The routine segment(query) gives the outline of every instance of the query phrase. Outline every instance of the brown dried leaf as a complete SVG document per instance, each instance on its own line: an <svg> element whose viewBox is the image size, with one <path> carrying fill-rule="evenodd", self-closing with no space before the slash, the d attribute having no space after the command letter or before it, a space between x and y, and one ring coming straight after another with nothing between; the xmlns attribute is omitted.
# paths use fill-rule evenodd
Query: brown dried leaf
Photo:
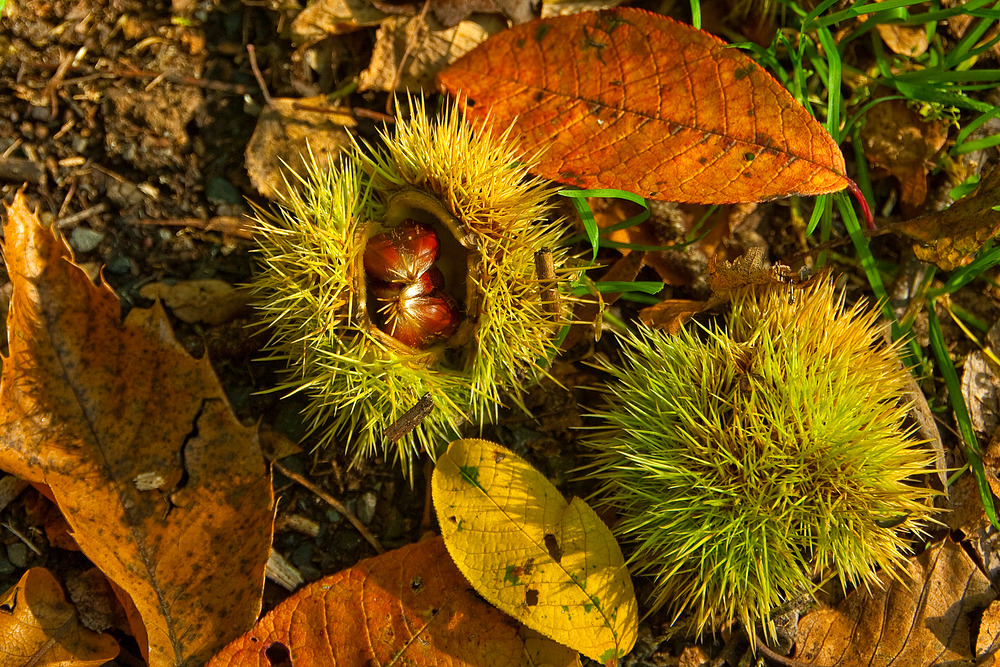
<svg viewBox="0 0 1000 667"><path fill-rule="evenodd" d="M446 27L452 27L469 18L474 13L499 13L510 19L515 25L527 22L535 18L533 13L531 0L436 0L432 5L432 11L437 19Z"/></svg>
<svg viewBox="0 0 1000 667"><path fill-rule="evenodd" d="M329 36L345 34L369 26L378 25L387 15L364 0L315 0L299 13L293 21L291 27L292 40L296 45L312 42Z"/></svg>
<svg viewBox="0 0 1000 667"><path fill-rule="evenodd" d="M657 304L641 310L639 314L641 321L648 326L658 329L662 329L673 335L677 334L685 322L695 315L706 310L714 305L711 301L700 301L681 299L666 299Z"/></svg>
<svg viewBox="0 0 1000 667"><path fill-rule="evenodd" d="M343 666L434 665L475 665L479 667L509 667L529 664L516 622L481 600L452 562L441 538L433 538L362 561L351 568L308 585L263 617L252 631L234 641L209 662L209 667L271 667L274 656L285 656L286 664Z"/></svg>
<svg viewBox="0 0 1000 667"><path fill-rule="evenodd" d="M587 11L598 11L608 9L619 6L623 0L542 0L541 18L547 18L576 14Z"/></svg>
<svg viewBox="0 0 1000 667"><path fill-rule="evenodd" d="M835 609L825 609L809 613L801 619L796 637L795 660L804 664L843 667L886 665L917 665L966 664L991 649L972 655L971 615L994 600L996 596L988 581L958 543L947 540L930 548L918 557L910 560L900 582L883 573L879 576L882 588L856 589Z"/></svg>
<svg viewBox="0 0 1000 667"><path fill-rule="evenodd" d="M447 28L432 17L392 17L385 20L378 31L370 65L359 77L359 90L422 92L435 93L434 79L440 71L487 39L505 28L505 23L500 17L487 15Z"/></svg>
<svg viewBox="0 0 1000 667"><path fill-rule="evenodd" d="M881 23L875 26L884 43L896 54L911 57L917 57L925 53L929 45L926 28L922 26L909 26Z"/></svg>
<svg viewBox="0 0 1000 667"><path fill-rule="evenodd" d="M904 100L893 99L878 104L867 113L861 135L865 156L871 164L883 167L900 182L900 200L905 214L912 216L927 197L927 174L932 159L943 146L947 138L948 126L945 121L926 121L915 111L907 106Z"/></svg>
<svg viewBox="0 0 1000 667"><path fill-rule="evenodd" d="M161 299L179 320L190 323L204 323L210 325L216 325L229 321L247 306L249 296L246 290L240 290L220 280L214 279L204 279L171 283L157 282L146 284L140 290L140 295L148 299Z"/></svg>
<svg viewBox="0 0 1000 667"><path fill-rule="evenodd" d="M330 104L324 95L303 99L281 98L272 100L274 106L265 108L259 117L253 134L245 152L245 163L251 182L260 194L273 199L287 192L285 180L295 183L289 172L305 175L311 160L321 168L333 163L342 151L351 146L351 138L346 128L356 127L356 121L346 108Z"/></svg>
<svg viewBox="0 0 1000 667"><path fill-rule="evenodd" d="M9 353L0 384L0 467L32 482L48 486L84 554L116 585L129 617L134 632L151 665L199 664L254 622L259 608L273 525L270 478L253 430L238 423L207 359L192 359L174 338L162 308L132 309L123 323L119 301L106 285L95 285L68 260L68 250L30 213L20 193L8 209L3 251L14 288L8 322Z"/></svg>
<svg viewBox="0 0 1000 667"><path fill-rule="evenodd" d="M85 667L102 665L119 655L119 646L111 636L91 631L81 625L74 607L68 603L58 582L48 570L43 568L32 568L23 574L18 584L0 596L0 660L5 665L31 665L37 667Z"/></svg>
<svg viewBox="0 0 1000 667"><path fill-rule="evenodd" d="M990 173L984 177L976 192L963 198L944 211L930 213L893 226L893 231L906 236L915 241L913 250L920 260L933 263L947 272L969 263L985 242L1000 233L1000 168L994 167Z"/></svg>

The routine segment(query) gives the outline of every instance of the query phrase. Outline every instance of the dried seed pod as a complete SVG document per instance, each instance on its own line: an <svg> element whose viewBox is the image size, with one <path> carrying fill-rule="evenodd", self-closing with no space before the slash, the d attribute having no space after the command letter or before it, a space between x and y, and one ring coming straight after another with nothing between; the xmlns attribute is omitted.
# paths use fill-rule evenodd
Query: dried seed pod
<svg viewBox="0 0 1000 667"><path fill-rule="evenodd" d="M429 269L439 256L440 248L437 235L429 225L418 223L411 219L407 219L389 231L374 236L369 240L364 255L364 268L370 277L387 282L412 282Z"/></svg>
<svg viewBox="0 0 1000 667"><path fill-rule="evenodd" d="M432 121L419 101L409 119L396 124L394 136L386 136L383 152L359 147L331 170L314 168L303 180L301 190L288 195L275 215L260 211L259 239L262 268L256 279L257 306L274 333L268 356L288 362L288 372L280 389L309 399L303 416L321 445L334 442L346 445L356 459L381 452L398 460L408 475L414 454L421 450L432 454L458 436L459 423L478 425L493 419L502 403L520 405L524 386L544 374L544 363L555 355L558 329L568 322L571 305L568 286L583 267L570 265L566 250L553 251L554 274L541 283L535 272L534 254L544 247L559 248L564 226L549 220L552 186L527 174L533 164L506 144L504 132L474 133L454 109L447 109L439 121ZM392 443L381 436L383 429L399 419L427 393L435 404L421 424ZM561 295L555 302L549 293L554 286ZM386 305L397 312L379 313Z"/></svg>

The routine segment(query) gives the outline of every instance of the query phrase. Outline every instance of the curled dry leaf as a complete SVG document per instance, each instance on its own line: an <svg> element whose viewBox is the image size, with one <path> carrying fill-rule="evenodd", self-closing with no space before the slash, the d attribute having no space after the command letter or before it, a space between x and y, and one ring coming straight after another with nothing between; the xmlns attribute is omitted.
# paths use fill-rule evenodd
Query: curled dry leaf
<svg viewBox="0 0 1000 667"><path fill-rule="evenodd" d="M52 574L44 568L32 568L23 574L19 582L0 597L0 662L6 665L33 665L37 667L58 667L67 666L86 667L102 665L116 657L120 647L112 637L89 630L80 624L76 611L66 600L60 585Z"/></svg>
<svg viewBox="0 0 1000 667"><path fill-rule="evenodd" d="M299 44L314 42L329 36L339 35L355 31L368 26L378 25L388 15L363 0L315 0L298 13L291 25L291 35L294 43Z"/></svg>
<svg viewBox="0 0 1000 667"><path fill-rule="evenodd" d="M288 192L286 181L294 182L294 174L305 176L314 163L321 167L333 163L342 151L352 144L347 128L355 127L356 121L345 107L331 105L324 95L303 99L281 98L272 100L272 105L263 110L245 151L246 168L252 184L264 197L275 198ZM308 151L303 155L304 146Z"/></svg>
<svg viewBox="0 0 1000 667"><path fill-rule="evenodd" d="M9 357L5 360L0 388L0 467L34 483L47 485L85 555L112 581L127 611L131 606L130 624L151 665L199 664L252 624L258 614L273 525L271 481L254 432L238 423L207 359L192 359L174 338L162 308L133 309L122 322L120 303L106 285L95 285L69 260L67 247L43 227L19 194L8 209L3 252L14 289L8 321Z"/></svg>
<svg viewBox="0 0 1000 667"><path fill-rule="evenodd" d="M215 279L204 279L171 283L161 282L149 283L140 288L140 295L149 299L161 299L179 320L190 323L204 323L210 325L218 325L230 320L247 307L248 295L246 291L238 289L223 281Z"/></svg>
<svg viewBox="0 0 1000 667"><path fill-rule="evenodd" d="M465 20L452 27L445 27L432 17L391 17L383 21L378 31L370 65L359 77L359 90L422 92L434 92L434 79L440 71L487 39L505 28L505 23L497 16L481 15L475 20Z"/></svg>
<svg viewBox="0 0 1000 667"><path fill-rule="evenodd" d="M969 263L982 246L1000 232L1000 168L994 167L990 173L984 177L976 192L963 198L944 211L930 213L893 226L893 231L906 236L914 241L913 250L920 260L933 263L947 272Z"/></svg>
<svg viewBox="0 0 1000 667"><path fill-rule="evenodd" d="M466 104L466 114L475 124L512 125L525 153L542 153L537 172L547 178L587 188L618 188L653 199L700 203L756 202L796 194L806 195L836 192L852 185L845 173L844 159L835 141L777 81L747 56L712 35L635 7L536 20L497 34L440 75L439 84Z"/></svg>
<svg viewBox="0 0 1000 667"><path fill-rule="evenodd" d="M508 667L533 664L525 660L528 655L558 656L550 664L561 667L573 665L574 652L533 643L527 650L514 622L479 599L448 556L441 538L415 543L364 561L349 569L310 584L263 617L253 630L231 643L209 663L209 667L268 667L275 664L275 656L283 656L286 666L328 665L332 667L376 666L405 664L417 667L448 664L482 667Z"/></svg>
<svg viewBox="0 0 1000 667"><path fill-rule="evenodd" d="M556 488L539 472L511 451L489 441L468 439L453 442L437 462L432 481L433 500L448 550L461 571L483 597L527 626L602 663L612 665L632 649L637 637L637 605L628 571L616 540L594 511L577 497L568 504Z"/></svg>
<svg viewBox="0 0 1000 667"><path fill-rule="evenodd" d="M866 157L871 164L885 168L900 183L900 201L905 214L912 216L926 199L927 191L927 175L932 159L944 145L948 134L948 124L944 121L926 120L906 104L905 100L892 99L876 105L866 114L865 123L861 130L861 139Z"/></svg>
<svg viewBox="0 0 1000 667"><path fill-rule="evenodd" d="M946 540L911 560L900 581L881 573L881 587L857 588L836 608L812 612L801 619L796 637L795 661L808 665L848 667L878 665L919 665L966 664L996 649L998 636L985 637L972 634L972 616L996 598L989 582L959 544ZM976 655L972 654L973 641L981 647Z"/></svg>

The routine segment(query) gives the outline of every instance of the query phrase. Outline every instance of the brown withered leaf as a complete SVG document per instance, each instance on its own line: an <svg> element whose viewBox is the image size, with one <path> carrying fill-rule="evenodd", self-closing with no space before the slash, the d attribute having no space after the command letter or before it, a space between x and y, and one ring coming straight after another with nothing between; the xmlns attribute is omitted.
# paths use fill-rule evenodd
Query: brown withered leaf
<svg viewBox="0 0 1000 667"><path fill-rule="evenodd" d="M515 25L529 21L534 18L531 0L435 0L431 7L432 11L437 19L446 27L451 27L469 18L474 13L499 13L510 19Z"/></svg>
<svg viewBox="0 0 1000 667"><path fill-rule="evenodd" d="M947 138L948 126L944 121L926 121L903 100L892 99L876 105L866 113L865 123L861 130L861 139L866 157L871 164L885 168L900 183L900 202L906 215L912 217L926 198L927 192L927 175L931 160L943 146Z"/></svg>
<svg viewBox="0 0 1000 667"><path fill-rule="evenodd" d="M4 665L33 665L37 667L59 667L71 665L81 667L100 666L116 657L119 652L118 643L111 636L91 631L81 625L74 607L66 601L64 593L54 576L45 568L32 568L23 574L19 583L0 596L0 660Z"/></svg>
<svg viewBox="0 0 1000 667"><path fill-rule="evenodd" d="M377 31L376 42L369 67L359 76L359 90L422 92L433 93L435 89L434 80L440 71L487 39L505 28L505 22L497 16L481 15L475 20L462 21L452 27L445 27L433 17L392 17L385 20Z"/></svg>
<svg viewBox="0 0 1000 667"><path fill-rule="evenodd" d="M450 559L441 537L409 545L363 561L349 569L307 585L262 618L253 630L231 643L209 663L209 667L270 667L279 654L290 665L413 665L417 667L437 665L475 665L479 667L513 667L530 664L517 623L480 599ZM553 665L572 665L576 652L563 648ZM544 648L532 641L531 655L549 655L552 647Z"/></svg>
<svg viewBox="0 0 1000 667"><path fill-rule="evenodd" d="M67 247L42 226L19 194L8 209L3 252L14 289L8 321L9 352L0 382L0 467L36 484L47 484L83 552L115 585L133 630L151 665L201 664L232 638L252 626L259 610L273 523L271 481L253 429L239 424L207 359L193 360L176 341L161 307L132 310L122 322L120 304L107 285L94 285L68 258Z"/></svg>
<svg viewBox="0 0 1000 667"><path fill-rule="evenodd" d="M230 320L247 307L249 295L246 290L238 289L223 281L216 279L204 279L170 283L164 282L149 283L140 288L140 295L148 299L161 299L177 318L184 322L217 325Z"/></svg>
<svg viewBox="0 0 1000 667"><path fill-rule="evenodd" d="M780 263L768 268L764 262L764 250L759 247L750 247L745 254L731 261L726 261L719 267L717 254L709 258L708 281L713 293L708 300L702 301L679 299L670 299L642 310L639 314L642 321L653 328L663 329L672 334L676 334L684 323L697 313L706 311L729 301L734 290L751 286L785 285L793 282L789 268Z"/></svg>
<svg viewBox="0 0 1000 667"><path fill-rule="evenodd" d="M796 637L795 660L806 665L849 667L855 666L968 664L996 648L997 636L980 643L977 655L972 654L973 641L971 615L991 603L996 596L986 578L959 544L947 540L930 548L918 557L910 560L900 582L885 573L879 574L881 586L854 590L836 609L823 609L808 614L801 619Z"/></svg>
<svg viewBox="0 0 1000 667"><path fill-rule="evenodd" d="M963 198L944 211L934 212L893 225L892 231L904 235L914 241L913 250L920 260L933 263L945 271L949 271L969 263L985 242L997 235L1000 230L1000 168L994 167L990 173L983 178L976 192Z"/></svg>
<svg viewBox="0 0 1000 667"><path fill-rule="evenodd" d="M355 31L368 26L378 25L388 15L364 0L315 0L307 5L302 11L297 14L291 25L291 34L293 41L296 45L316 41L325 37L339 35Z"/></svg>
<svg viewBox="0 0 1000 667"><path fill-rule="evenodd" d="M313 163L320 168L333 163L342 151L352 144L347 128L355 127L356 122L347 109L330 104L324 95L303 99L281 98L272 100L273 106L265 108L259 117L251 139L245 150L245 163L251 182L260 194L273 199L287 192L286 180L295 181L290 172L304 176Z"/></svg>

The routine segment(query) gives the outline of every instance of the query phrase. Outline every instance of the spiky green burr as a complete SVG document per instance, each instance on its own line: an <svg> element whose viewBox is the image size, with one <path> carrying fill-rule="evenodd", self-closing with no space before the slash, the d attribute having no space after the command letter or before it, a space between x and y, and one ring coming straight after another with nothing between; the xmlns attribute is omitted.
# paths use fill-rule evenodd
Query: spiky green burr
<svg viewBox="0 0 1000 667"><path fill-rule="evenodd" d="M527 173L534 163L511 148L504 133L474 133L455 109L447 108L439 120L431 119L420 102L414 104L411 120L398 122L394 133L384 135L385 148L358 147L332 168L313 168L284 199L276 212L260 212L258 235L261 269L255 279L256 303L272 333L268 358L286 363L288 370L279 390L306 397L305 419L321 445L336 443L347 448L356 460L381 453L399 462L408 474L417 451L433 452L457 437L460 424L490 422L504 402L521 405L523 388L539 378L556 349L555 335L570 316L566 299L552 301L552 288L565 292L577 269L568 266L568 254L558 247L564 227L550 219L551 186ZM457 305L460 322L451 334L425 348L408 346L376 326L379 304L372 296L362 260L369 238L413 221L433 227L442 247L434 268L444 276L444 291ZM434 408L418 427L393 444L384 439L383 432L427 393ZM556 276L536 276L535 253L545 248L552 249Z"/></svg>
<svg viewBox="0 0 1000 667"><path fill-rule="evenodd" d="M754 628L790 595L816 590L817 582L835 575L843 585L874 583L877 567L897 573L908 552L907 533L920 530L932 512L933 493L921 480L933 457L905 428L907 371L900 363L895 347L883 341L876 312L860 304L848 308L827 279L801 289L773 288L762 294L747 289L736 295L725 326L682 330L676 337L648 329L624 337L620 364L601 363L611 378L604 407L595 413L602 426L588 439L596 454L590 475L600 481L599 499L622 516L615 532L632 547L632 563L653 581L649 607L667 609L680 632L703 633L735 620Z"/></svg>

